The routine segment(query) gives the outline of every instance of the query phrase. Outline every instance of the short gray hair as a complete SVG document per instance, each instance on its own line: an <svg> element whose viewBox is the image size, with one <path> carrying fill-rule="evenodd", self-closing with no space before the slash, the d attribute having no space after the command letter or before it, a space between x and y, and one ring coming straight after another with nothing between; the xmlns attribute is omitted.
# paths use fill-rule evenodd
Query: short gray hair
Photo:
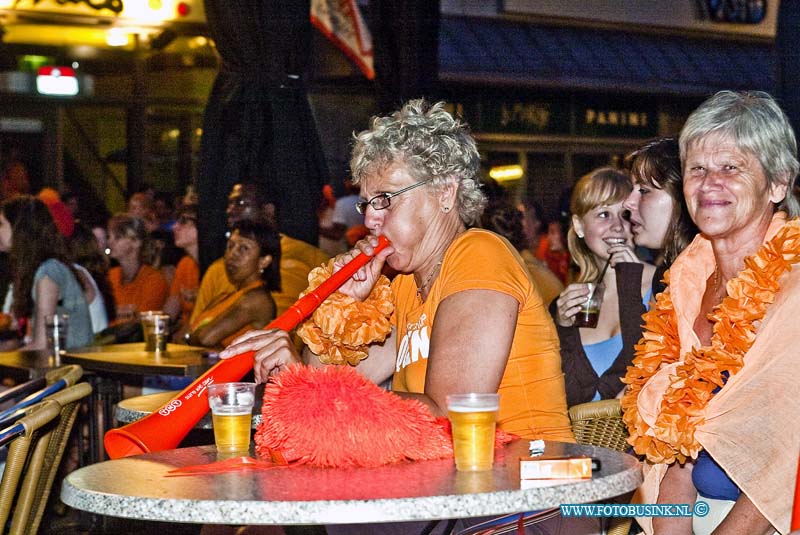
<svg viewBox="0 0 800 535"><path fill-rule="evenodd" d="M777 208L786 211L791 218L800 215L800 205L793 191L794 182L800 168L797 157L797 144L795 135L787 117L773 98L767 93L758 91L746 92L720 91L701 104L688 118L680 134L679 142L681 159L684 165L688 146L712 133L720 133L731 137L739 148L755 156L764 170L769 186L788 184L786 196Z"/></svg>
<svg viewBox="0 0 800 535"><path fill-rule="evenodd" d="M408 101L399 111L384 117L373 117L369 129L356 134L351 159L353 182L357 185L364 177L398 163L406 165L410 174L418 180L432 179L433 188L442 187L451 178L458 182L457 207L461 219L467 226L478 222L487 201L480 188L479 174L480 159L475 142L466 123L454 117L446 111L444 101L431 104L422 99Z"/></svg>

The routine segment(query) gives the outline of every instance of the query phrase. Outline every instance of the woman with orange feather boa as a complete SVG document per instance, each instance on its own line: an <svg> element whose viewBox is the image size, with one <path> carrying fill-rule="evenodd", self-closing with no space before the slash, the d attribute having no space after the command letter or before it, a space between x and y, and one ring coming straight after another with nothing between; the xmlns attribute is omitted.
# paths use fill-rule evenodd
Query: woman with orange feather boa
<svg viewBox="0 0 800 535"><path fill-rule="evenodd" d="M800 307L800 270L793 269L800 259L800 207L791 190L798 172L796 139L786 117L770 95L759 92L738 93L725 91L715 94L690 115L679 138L684 177L684 193L690 214L701 232L670 267L667 290L658 296L656 304L645 316L645 331L625 380L629 387L622 401L635 452L646 455L645 480L637 500L646 503L696 503L708 514L691 518L639 518L647 533L764 534L789 531L793 488L800 445L800 427L794 423L800 407L796 394L798 359L796 314Z"/></svg>

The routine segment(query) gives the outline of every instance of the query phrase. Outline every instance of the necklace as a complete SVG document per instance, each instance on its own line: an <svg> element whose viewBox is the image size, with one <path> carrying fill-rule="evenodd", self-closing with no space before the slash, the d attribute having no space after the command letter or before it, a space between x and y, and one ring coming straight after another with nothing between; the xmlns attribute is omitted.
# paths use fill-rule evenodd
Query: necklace
<svg viewBox="0 0 800 535"><path fill-rule="evenodd" d="M418 287L416 291L417 295L421 300L422 296L422 293L437 273L443 261L439 261L434 267L430 274L422 284L422 285Z"/></svg>

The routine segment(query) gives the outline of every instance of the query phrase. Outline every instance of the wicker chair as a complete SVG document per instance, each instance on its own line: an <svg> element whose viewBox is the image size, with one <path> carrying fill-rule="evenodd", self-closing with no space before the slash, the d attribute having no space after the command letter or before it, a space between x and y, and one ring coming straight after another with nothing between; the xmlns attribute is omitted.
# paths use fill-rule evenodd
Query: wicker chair
<svg viewBox="0 0 800 535"><path fill-rule="evenodd" d="M58 402L61 408L58 420L40 439L31 455L15 508L10 533L37 533L39 525L46 509L50 493L80 407L81 401L90 395L92 388L88 383L82 382L51 395L46 399Z"/></svg>
<svg viewBox="0 0 800 535"><path fill-rule="evenodd" d="M74 384L83 377L82 367L74 365L67 365L48 371L45 378L47 385L44 389L34 393L20 403L36 398L37 403L23 408L24 416L16 424L31 421L23 434L10 442L8 458L0 492L0 526L4 526L13 510L10 533L36 533L47 504L48 498L82 400L91 393L91 386L86 383ZM46 418L40 414L44 407L56 407L55 418Z"/></svg>
<svg viewBox="0 0 800 535"><path fill-rule="evenodd" d="M83 376L83 369L78 365L65 365L48 371L45 376L48 385L53 384L62 379L66 384L65 386L71 386L80 381Z"/></svg>
<svg viewBox="0 0 800 535"><path fill-rule="evenodd" d="M626 451L630 448L627 442L628 432L623 420L620 399L607 399L575 405L569 408L569 415L573 432L578 443L609 448L619 451ZM633 520L629 518L612 518L607 530L607 535L624 535L629 533Z"/></svg>
<svg viewBox="0 0 800 535"><path fill-rule="evenodd" d="M44 428L60 415L61 408L60 404L53 400L45 400L36 404L29 413L17 422L14 426L20 426L25 430L8 444L8 454L0 488L0 528L4 528L9 517L28 459L30 450L36 447L43 435Z"/></svg>
<svg viewBox="0 0 800 535"><path fill-rule="evenodd" d="M569 408L569 415L573 432L578 443L604 447L624 452L630 448L627 442L628 432L623 420L620 399L607 399L575 405Z"/></svg>

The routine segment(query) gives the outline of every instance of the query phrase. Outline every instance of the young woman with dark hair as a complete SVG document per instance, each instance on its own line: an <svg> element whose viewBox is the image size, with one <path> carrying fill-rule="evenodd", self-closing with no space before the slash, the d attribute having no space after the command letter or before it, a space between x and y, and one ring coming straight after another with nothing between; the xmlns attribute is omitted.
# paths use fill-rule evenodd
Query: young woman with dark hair
<svg viewBox="0 0 800 535"><path fill-rule="evenodd" d="M9 263L12 271L13 299L11 311L17 322L27 323L26 348L43 349L47 346L46 331L46 317L55 314L69 314L69 325L66 347L70 348L88 345L93 338L93 334L88 305L85 298L86 287L82 286L80 277L69 258L63 237L58 231L47 207L41 200L31 196L19 196L4 202L0 208L0 250L9 252Z"/></svg>

